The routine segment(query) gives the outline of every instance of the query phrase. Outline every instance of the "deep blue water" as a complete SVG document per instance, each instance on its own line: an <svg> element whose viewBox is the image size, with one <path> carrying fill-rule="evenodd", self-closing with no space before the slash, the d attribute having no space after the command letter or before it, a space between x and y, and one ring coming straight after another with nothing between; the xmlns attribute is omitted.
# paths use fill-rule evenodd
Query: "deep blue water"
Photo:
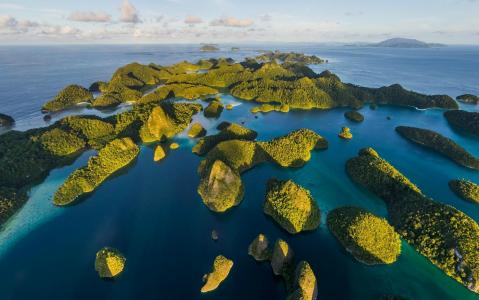
<svg viewBox="0 0 479 300"><path fill-rule="evenodd" d="M255 118L248 112L252 105L223 95L224 102L241 104L214 121L195 117L213 132L216 124L224 120L242 122L259 132L259 139L269 139L302 127L312 128L329 140L329 150L312 153L311 162L299 169L284 169L268 164L258 166L242 175L246 191L241 205L222 215L212 213L202 203L196 191L199 180L196 171L200 158L190 153L194 141L181 134L176 139L181 145L180 149L173 151L159 164L153 163L153 149L143 146L138 160L129 168L103 184L92 196L74 207L56 208L50 203L53 193L71 171L85 163L91 152L86 153L71 166L54 170L43 183L33 188L29 202L3 229L0 235L0 288L3 299L285 299L283 283L275 277L267 264L259 264L247 255L247 247L259 232L266 233L272 244L276 238L286 239L294 249L298 260L304 259L310 262L318 277L320 299L374 299L383 294L397 294L413 299L479 299L476 295L449 278L406 244L398 261L390 266L365 266L354 260L332 237L324 223L328 212L338 206L357 205L386 217L385 205L381 200L353 184L344 172L344 163L363 147L371 146L435 200L453 205L479 221L479 207L459 199L448 189L447 180L464 177L479 183L479 173L465 169L442 157L411 144L399 137L394 130L395 125L408 125L431 128L457 141L479 157L479 140L450 129L440 110L421 110L384 106L376 110L362 109L366 121L355 125L343 118L344 110L272 113ZM40 106L66 84L77 83L87 85L96 80L108 80L115 68L132 61L170 64L185 59L193 60L213 55L196 52L196 46L171 46L0 47L0 111L15 116L19 130L45 125L39 112ZM330 60L329 64L318 67L317 72L327 68L338 74L344 81L369 86L380 86L398 82L407 88L426 93L445 93L454 97L463 93L479 94L479 47L454 47L435 49L396 49L329 47L306 45L281 45L281 49L316 54ZM266 182L270 177L290 178L310 189L322 212L322 224L317 231L294 236L288 234L262 213ZM100 280L93 268L95 252L104 245L119 248L127 258L125 272L114 282ZM232 258L235 264L228 279L213 293L201 295L202 276L210 270L213 259L218 253ZM236 58L255 55L255 50L269 47L249 46L247 51L218 53ZM344 124L349 126L354 136L352 141L340 140L336 135ZM213 228L219 232L220 240L214 243L209 236ZM478 110L477 106L463 105L466 110ZM76 113L95 113L91 110L80 110Z"/></svg>

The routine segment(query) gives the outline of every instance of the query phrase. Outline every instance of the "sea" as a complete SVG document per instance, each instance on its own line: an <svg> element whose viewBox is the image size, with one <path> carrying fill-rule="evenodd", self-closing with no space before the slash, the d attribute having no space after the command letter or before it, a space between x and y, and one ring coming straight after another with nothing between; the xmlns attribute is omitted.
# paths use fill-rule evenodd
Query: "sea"
<svg viewBox="0 0 479 300"><path fill-rule="evenodd" d="M361 148L372 147L420 188L428 196L439 202L454 206L479 222L479 206L460 199L448 187L448 180L463 178L479 183L479 172L466 169L444 157L406 141L395 132L395 126L404 125L432 129L454 140L474 155L479 156L479 138L459 132L449 126L441 109L420 110L409 107L379 106L375 111L366 106L359 111L366 117L363 123L353 123L344 118L345 109L262 113L256 118L249 111L254 105L223 93L222 102L235 105L232 110L225 110L219 119L206 119L200 113L193 120L202 124L212 135L221 121L239 122L258 132L258 140L268 140L300 128L310 128L329 140L329 150L312 152L311 160L302 168L286 169L265 162L241 175L246 189L243 202L223 215L209 211L197 193L199 179L197 168L202 158L192 154L191 149L196 142L183 132L173 139L181 145L178 150L170 151L164 161L153 163L153 146L142 145L139 157L131 166L110 178L85 200L73 206L62 208L52 205L52 195L72 171L84 165L95 152L87 151L70 165L52 170L44 181L31 188L28 202L0 230L0 299L285 299L287 295L282 279L274 276L268 263L258 263L248 255L248 245L260 233L265 233L272 246L277 238L285 239L293 249L297 261L307 260L318 278L318 299L377 299L384 295L397 295L409 299L473 300L479 297L446 275L404 241L399 259L392 265L368 266L355 260L330 233L325 223L328 212L340 206L358 206L387 218L386 206L382 200L352 182L345 172L345 162L356 155ZM479 46L455 46L421 49L374 48L316 44L253 44L249 45L221 45L221 50L213 53L199 52L199 45L87 45L49 46L0 46L0 111L16 118L15 130L21 131L49 125L66 115L82 114L106 116L130 109L127 104L110 111L99 111L82 107L53 115L50 122L43 121L41 106L67 84L89 85L96 80L108 81L116 68L131 62L168 64L214 57L229 57L239 60L257 55L262 49L303 52L327 59L328 63L311 67L317 72L330 70L346 82L369 87L378 87L399 83L405 88L427 94L445 94L455 97L463 93L479 94ZM310 190L321 211L321 224L318 230L291 236L263 212L267 180L272 178L291 179ZM104 246L118 248L126 258L125 271L115 280L101 280L94 268L95 253ZM203 275L210 272L214 258L220 254L232 259L234 264L229 276L215 292L200 294ZM354 138L346 142L337 136L342 126L350 127ZM479 105L460 104L461 108L470 111L479 111ZM219 241L212 241L211 230L218 231ZM241 50L232 52L231 46L238 46Z"/></svg>

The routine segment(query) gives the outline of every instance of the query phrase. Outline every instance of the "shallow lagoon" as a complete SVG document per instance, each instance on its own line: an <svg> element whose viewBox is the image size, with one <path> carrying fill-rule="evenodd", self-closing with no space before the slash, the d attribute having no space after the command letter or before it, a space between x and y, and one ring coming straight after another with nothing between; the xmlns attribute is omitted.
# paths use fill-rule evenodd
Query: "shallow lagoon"
<svg viewBox="0 0 479 300"><path fill-rule="evenodd" d="M196 191L199 179L195 171L201 159L190 152L194 142L183 133L176 138L182 147L173 151L160 163L153 163L153 148L144 146L138 159L131 167L106 182L89 198L73 207L57 208L50 203L55 190L73 169L84 164L90 152L85 154L71 166L54 170L44 182L32 190L30 200L0 234L0 285L4 299L131 299L285 299L285 293L282 282L274 277L268 264L259 264L247 255L247 247L259 232L266 233L272 243L278 237L288 240L299 259L308 259L319 279L319 298L324 299L374 299L383 294L397 294L413 299L479 299L479 297L455 282L403 242L403 252L397 263L390 266L364 266L353 259L330 234L324 223L327 212L341 205L358 205L385 217L386 211L383 201L352 183L344 171L344 163L363 147L372 146L381 154L435 200L454 205L479 221L479 206L460 200L448 189L448 179L464 177L479 183L479 173L465 169L438 155L418 147L401 138L393 129L397 124L432 128L454 139L479 157L479 140L456 132L448 126L440 110L421 110L384 106L372 111L367 106L361 110L366 120L358 125L343 118L343 110L259 114L257 120L249 111L253 104L243 102L231 111L225 110L219 120L209 121L200 116L196 118L210 130L223 120L241 122L260 133L258 139L269 139L302 127L311 128L329 140L329 150L313 152L311 161L301 169L282 169L271 164L263 164L243 174L245 196L242 204L223 215L214 214L203 205ZM318 230L296 236L289 235L262 212L266 181L273 176L283 179L291 178L310 189L322 212L322 224ZM97 250L106 245L120 249L127 258L126 271L114 282L100 280L93 268L94 256ZM204 295L199 294L203 274L209 272L214 257L220 253L234 260L235 264L229 277L216 292ZM350 142L336 136L342 126L349 126L354 137ZM219 231L219 242L212 241L210 235L212 229ZM224 96L225 102L240 103L229 96Z"/></svg>

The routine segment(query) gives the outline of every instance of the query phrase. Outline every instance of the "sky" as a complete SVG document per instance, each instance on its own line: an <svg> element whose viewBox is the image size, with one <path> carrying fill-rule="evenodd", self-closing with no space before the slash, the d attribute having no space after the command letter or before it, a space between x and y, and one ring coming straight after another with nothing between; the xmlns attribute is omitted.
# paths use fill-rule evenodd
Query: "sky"
<svg viewBox="0 0 479 300"><path fill-rule="evenodd" d="M175 0L28 0L0 1L0 44L28 44L81 43L87 44L106 43L237 43L260 42L315 42L319 43L336 42L375 42L394 37L416 38L424 41L454 44L479 44L479 0L327 0Z"/></svg>

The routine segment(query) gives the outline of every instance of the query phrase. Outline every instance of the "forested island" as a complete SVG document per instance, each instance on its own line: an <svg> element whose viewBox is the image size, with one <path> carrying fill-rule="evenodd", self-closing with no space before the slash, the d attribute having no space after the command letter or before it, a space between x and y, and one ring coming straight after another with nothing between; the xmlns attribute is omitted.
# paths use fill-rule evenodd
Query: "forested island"
<svg viewBox="0 0 479 300"><path fill-rule="evenodd" d="M58 206L77 205L109 178L133 163L144 145L154 148L153 160L159 163L181 145L172 139L182 132L195 143L191 151L202 159L198 167L199 184L196 189L204 207L214 213L224 213L241 204L245 190L242 174L265 162L283 168L300 168L309 162L313 152L328 149L329 143L322 135L310 129L297 127L284 135L263 139L251 126L224 121L213 134L197 121L193 121L195 114L214 121L234 107L223 102L221 94L229 94L240 100L257 104L250 110L253 114L345 108L344 121L353 126L365 126L364 116L356 110L365 106L391 105L422 108L438 108L447 110L443 115L454 128L477 134L477 114L459 110L457 102L447 95L426 95L407 90L398 84L377 88L369 88L343 82L338 76L328 71L317 74L308 65L326 63L320 57L274 51L239 62L226 58L202 60L195 62L184 61L170 66L131 63L116 70L109 81L94 82L88 89L75 84L68 85L40 108L46 115L84 104L96 109L114 108L122 104L130 104L132 109L104 118L89 116L67 116L46 127L24 131L10 131L0 136L0 223L5 223L28 199L27 192L35 184L42 181L53 169L70 164L85 151L93 151L87 164L73 171L54 194L53 203ZM355 206L332 209L327 216L327 226L343 247L359 261L369 265L395 263L401 252L400 236L447 274L474 292L479 291L479 227L475 221L459 210L426 197L416 186L371 148L366 148L346 163L346 171L353 181L366 188L385 201L389 215L387 220ZM317 229L320 225L320 207L307 188L289 179L272 179L267 184L263 212L289 234L296 234ZM269 261L274 274L283 277L289 299L316 299L318 292L315 274L307 261L295 263L292 249L286 241L278 239L271 250L265 235L260 234L250 245L248 253L258 261ZM479 170L479 160L456 143L436 132L427 129L399 126L395 131L410 141L433 150L470 169ZM101 277L114 278L121 273L126 259L116 249L104 248L97 253L95 268ZM201 292L214 291L226 279L233 266L233 261L219 254L215 259L210 273L206 274ZM450 185L454 192L469 201L477 202L477 184L454 180ZM343 126L338 137L349 140L353 137L349 127ZM351 145L355 140L341 143Z"/></svg>
<svg viewBox="0 0 479 300"><path fill-rule="evenodd" d="M361 150L358 156L351 159L346 163L346 170L351 179L384 200L387 206L390 222L401 236L405 240L419 252L447 274L474 292L479 291L479 225L467 215L451 206L437 202L423 194L419 188L371 148L366 148Z"/></svg>

